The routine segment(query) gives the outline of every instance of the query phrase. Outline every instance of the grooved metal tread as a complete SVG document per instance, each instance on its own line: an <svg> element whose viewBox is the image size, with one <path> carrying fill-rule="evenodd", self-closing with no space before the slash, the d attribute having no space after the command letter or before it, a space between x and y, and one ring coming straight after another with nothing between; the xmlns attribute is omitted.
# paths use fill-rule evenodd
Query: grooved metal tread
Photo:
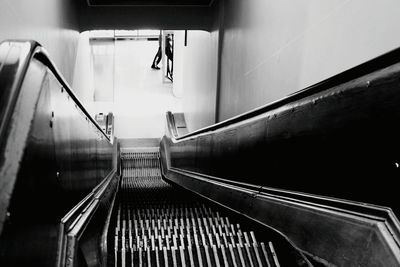
<svg viewBox="0 0 400 267"><path fill-rule="evenodd" d="M162 180L160 170L159 153L125 153L121 155L123 171L116 222L115 233L115 266L200 266L256 266L280 266L272 242L258 242L253 231L243 231L240 224L232 223L229 218L201 202L198 198L178 188L174 187Z"/></svg>

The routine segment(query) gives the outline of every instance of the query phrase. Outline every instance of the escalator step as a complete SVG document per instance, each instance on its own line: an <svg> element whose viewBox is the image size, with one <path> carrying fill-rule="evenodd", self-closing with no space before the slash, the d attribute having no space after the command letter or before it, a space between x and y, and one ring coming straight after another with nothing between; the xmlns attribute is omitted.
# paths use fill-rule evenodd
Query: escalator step
<svg viewBox="0 0 400 267"><path fill-rule="evenodd" d="M242 230L240 224L231 222L228 217L206 205L196 198L181 190L174 187L162 180L160 168L160 153L122 153L121 157L123 170L123 175L119 192L114 233L115 237L115 266L155 266L159 267L174 266L180 267L231 266L237 267L246 266L279 266L279 262L274 248L271 242L257 242L255 232Z"/></svg>

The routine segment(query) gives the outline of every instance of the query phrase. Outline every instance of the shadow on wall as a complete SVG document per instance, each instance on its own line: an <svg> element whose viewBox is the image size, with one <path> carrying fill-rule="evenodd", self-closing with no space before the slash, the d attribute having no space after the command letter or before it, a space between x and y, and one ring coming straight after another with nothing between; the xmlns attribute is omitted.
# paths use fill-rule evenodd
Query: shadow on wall
<svg viewBox="0 0 400 267"><path fill-rule="evenodd" d="M59 1L47 0L37 1L21 0L17 1L9 0L2 0L0 3L0 41L11 39L35 40L45 47L68 83L72 84L79 35L78 26L77 14L74 1Z"/></svg>
<svg viewBox="0 0 400 267"><path fill-rule="evenodd" d="M224 120L281 98L332 76L391 50L399 46L398 40L393 33L400 30L399 16L395 10L400 9L400 3L395 0L387 0L384 5L376 2L338 0L340 1L303 1L294 3L286 1L223 1L224 14L223 27L224 35L222 39L220 102L219 116L220 120ZM363 12L359 12L359 6L363 6Z"/></svg>

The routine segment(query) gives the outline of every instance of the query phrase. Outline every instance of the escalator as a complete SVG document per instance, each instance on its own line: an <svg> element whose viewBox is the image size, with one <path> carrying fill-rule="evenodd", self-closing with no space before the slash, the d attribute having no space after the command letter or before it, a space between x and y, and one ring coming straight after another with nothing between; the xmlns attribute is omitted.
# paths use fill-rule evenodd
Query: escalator
<svg viewBox="0 0 400 267"><path fill-rule="evenodd" d="M259 225L251 226L250 220L243 218L190 191L168 181L161 171L161 155L159 150L146 153L121 154L118 140L109 138L86 110L39 43L28 41L7 41L0 44L1 117L0 200L0 266L222 266L286 266L307 266L308 260L287 240L270 229L264 230Z"/></svg>
<svg viewBox="0 0 400 267"><path fill-rule="evenodd" d="M139 153L125 153L121 155L123 171L115 221L115 253L114 257L115 263L111 266L269 266L273 267L284 266L306 266L307 260L300 257L301 253L297 252L294 248L285 247L281 243L286 241L280 241L277 252L272 240L264 239L257 235L249 225L239 223L238 220L214 205L210 205L207 201L163 180L161 174L159 152Z"/></svg>
<svg viewBox="0 0 400 267"><path fill-rule="evenodd" d="M396 125L400 117L400 85L400 49L283 99L236 117L188 134L180 130L175 115L168 111L166 132L158 147L140 147L129 150L122 148L116 137L111 140L86 110L40 44L33 42L8 41L0 44L0 119L0 266L248 266L400 266L400 224L397 217L399 209L395 181L399 176L398 159L400 129ZM366 181L367 175L374 175L378 180ZM359 183L355 185L348 182L349 176Z"/></svg>

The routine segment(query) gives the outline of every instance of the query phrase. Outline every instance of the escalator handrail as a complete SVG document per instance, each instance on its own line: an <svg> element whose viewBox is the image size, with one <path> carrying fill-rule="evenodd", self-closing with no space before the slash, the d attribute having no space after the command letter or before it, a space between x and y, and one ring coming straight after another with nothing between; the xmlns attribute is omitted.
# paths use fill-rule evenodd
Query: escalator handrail
<svg viewBox="0 0 400 267"><path fill-rule="evenodd" d="M173 139L179 139L179 136L177 131L174 117L172 112L168 111L167 111L166 115L167 127L167 133L170 134Z"/></svg>
<svg viewBox="0 0 400 267"><path fill-rule="evenodd" d="M384 68L394 64L400 62L400 48L395 49L375 58L347 70L308 87L298 91L280 99L236 116L206 127L202 128L181 136L178 136L177 132L173 130L174 126L172 113L167 112L167 128L174 142L178 142L184 139L193 138L197 136L223 128L255 117L264 114L269 111L305 98L342 84L362 76Z"/></svg>
<svg viewBox="0 0 400 267"><path fill-rule="evenodd" d="M8 75L10 70L4 71L3 66L6 64L13 68L15 74L11 81L8 79L6 84L2 86L1 90L8 92L8 97L5 99L1 99L1 104L6 106L6 110L0 114L1 123L0 126L0 138L2 138L5 132L14 106L18 97L19 90L21 86L30 63L33 58L38 60L47 67L62 86L63 88L74 102L80 109L91 123L96 127L105 139L111 142L110 138L109 138L96 121L89 113L75 94L63 76L49 56L47 52L38 42L29 40L27 41L9 40L11 41L5 41L0 43L0 84L2 79ZM1 49L1 48L7 46L24 46L25 48L17 58L14 57L10 58L10 57L1 53L6 49ZM2 62L3 59L7 59L6 62ZM17 64L11 64L17 61Z"/></svg>
<svg viewBox="0 0 400 267"><path fill-rule="evenodd" d="M38 43L31 41L5 41L0 43L0 121L0 140L4 140L4 136L10 119L13 108L15 106L20 89L31 59L32 59L34 52L38 45Z"/></svg>

